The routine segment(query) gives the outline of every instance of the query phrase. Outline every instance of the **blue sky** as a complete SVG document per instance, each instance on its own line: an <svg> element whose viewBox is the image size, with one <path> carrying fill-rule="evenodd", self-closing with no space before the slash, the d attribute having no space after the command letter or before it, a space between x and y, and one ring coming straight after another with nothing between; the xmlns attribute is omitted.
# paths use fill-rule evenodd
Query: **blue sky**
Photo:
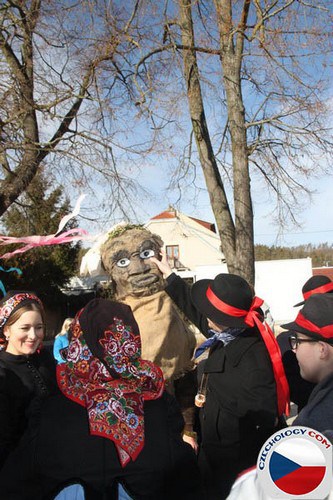
<svg viewBox="0 0 333 500"><path fill-rule="evenodd" d="M333 205L332 201L333 195L333 175L322 178L323 179L317 181L313 181L313 188L317 191L312 197L312 203L301 213L300 217L302 224L302 228L291 228L279 237L278 228L272 225L272 219L266 216L266 212L269 211L269 207L255 206L255 243L259 243L267 245L295 246L310 243L317 245L321 243L333 244Z"/></svg>
<svg viewBox="0 0 333 500"><path fill-rule="evenodd" d="M325 175L320 179L307 180L308 184L313 193L310 201L303 193L301 196L298 216L299 226L294 228L291 224L282 231L276 224L273 217L274 203L260 188L252 193L252 197L254 212L254 226L255 244L263 244L269 246L284 246L291 247L310 243L316 245L323 243L333 244L333 175ZM152 217L165 210L171 205L185 214L211 222L216 222L211 208L207 191L203 188L198 190L189 186L177 192L166 188L168 181L167 167L148 169L146 173L142 172L139 177L141 184L152 192L150 196L145 196L141 203L136 206L136 210L138 222L145 222ZM229 199L229 203L233 201Z"/></svg>
<svg viewBox="0 0 333 500"><path fill-rule="evenodd" d="M133 219L132 214L128 207L128 217L132 222L144 222L156 214L165 210L170 204L185 214L214 222L214 218L198 167L197 181L199 185L195 189L189 180L186 187L182 186L181 193L167 188L172 167L179 166L182 148L188 143L190 124L187 101L179 100L178 91L183 87L175 68L175 75L171 69L170 81L163 75L157 84L155 99L150 102L152 109L158 116L156 123L161 132L152 132L163 140L157 146L160 156L156 152L136 159L127 157L124 151L133 141L137 144L146 145L151 133L151 123L141 123L136 109L129 114L127 107L121 108L117 112L122 111L119 130L114 138L122 147L114 146L114 153L121 171L134 178L136 167L140 166L142 172L136 177L143 187L151 191L151 195L143 195L133 207L137 216L137 221ZM308 180L308 185L314 192L311 203L304 195L300 196L298 219L301 225L297 227L290 226L282 233L280 228L275 225L273 217L274 201L270 200L266 189L261 186L257 187L252 179L253 192L255 244L294 246L309 243L316 244L333 242L333 218L331 198L333 191L333 176L326 176L318 180ZM219 88L221 74L215 60L201 56L200 67L205 77L217 86L213 91L210 84L202 84L210 133L214 140L214 150L218 150L221 132L224 128L226 113L223 105L224 97ZM249 119L254 116L258 119L266 116L265 105L265 95L276 96L270 97L272 110L278 110L284 106L288 109L287 103L281 104L280 95L276 90L276 81L269 72L270 65L257 66L253 60L256 78L263 83L263 94L256 91L257 87L250 78L244 82L244 97ZM313 83L314 75L324 82L330 69L321 66L321 46L316 46L319 56L312 59L314 49L311 45L309 60L305 55L303 46L298 44L303 63L299 70L304 81ZM86 224L88 230L95 233L104 231L120 220L113 211L114 220L105 219L103 224ZM96 197L90 197L83 212L88 216L94 216ZM287 88L294 88L294 83L283 74ZM308 96L308 88L304 86L301 95L297 94L298 98ZM291 162L289 169L284 165L289 175L295 175ZM125 203L132 200L131 193L126 192ZM301 168L303 155L296 156ZM282 55L283 68L289 59ZM294 59L295 45L292 45L292 66ZM159 103L168 104L167 108L159 107ZM178 123L173 125L174 117ZM223 154L219 160L224 161ZM134 139L131 134L134 130Z"/></svg>
<svg viewBox="0 0 333 500"><path fill-rule="evenodd" d="M333 244L333 175L326 175L320 179L310 181L309 184L314 192L311 202L307 200L301 200L305 208L300 213L298 217L302 227L290 227L282 233L275 224L271 213L273 209L272 202L266 199L256 201L255 197L259 193L253 193L255 242L257 244L286 246L290 247L310 243L316 245L323 243ZM170 203L185 214L205 220L214 222L214 216L210 206L207 192L203 190L193 195L194 190L190 188L182 190L180 200L178 201L179 193L171 191L162 190L162 186L167 186L167 170L160 170L159 175L148 169L146 174L142 173L140 177L140 182L150 188L153 193L151 198L146 198L144 203L138 209L138 219L142 222L167 209Z"/></svg>

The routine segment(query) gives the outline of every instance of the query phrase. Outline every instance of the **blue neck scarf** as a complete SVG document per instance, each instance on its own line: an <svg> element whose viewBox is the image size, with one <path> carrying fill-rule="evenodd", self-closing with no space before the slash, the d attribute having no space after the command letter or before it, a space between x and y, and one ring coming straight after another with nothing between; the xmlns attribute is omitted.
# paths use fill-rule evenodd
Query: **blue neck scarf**
<svg viewBox="0 0 333 500"><path fill-rule="evenodd" d="M224 346L228 344L233 340L246 329L244 328L239 328L231 327L221 332L212 329L208 330L212 337L209 338L198 347L195 352L195 359L199 357L203 352L217 342L223 342Z"/></svg>

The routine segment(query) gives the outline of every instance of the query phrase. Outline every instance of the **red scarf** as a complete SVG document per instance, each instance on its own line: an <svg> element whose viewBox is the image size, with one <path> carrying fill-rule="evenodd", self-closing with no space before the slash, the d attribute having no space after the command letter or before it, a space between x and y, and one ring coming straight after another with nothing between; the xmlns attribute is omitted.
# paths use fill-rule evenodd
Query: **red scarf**
<svg viewBox="0 0 333 500"><path fill-rule="evenodd" d="M101 308L104 302L109 302L111 314L109 324L103 326L104 333L103 337L98 339L99 346L104 351L103 359L93 355L85 339L86 332L82 332L78 314L73 324L72 331L73 336L67 351L67 362L57 366L57 375L59 387L65 396L87 408L91 434L101 436L114 441L118 453L120 462L123 467L131 460L135 460L144 446L144 411L143 404L145 400L157 399L162 395L164 388L163 374L160 369L151 362L140 359L141 349L140 335L134 333L131 324L125 323L122 318L114 315L110 302L102 299L94 299L101 302Z"/></svg>

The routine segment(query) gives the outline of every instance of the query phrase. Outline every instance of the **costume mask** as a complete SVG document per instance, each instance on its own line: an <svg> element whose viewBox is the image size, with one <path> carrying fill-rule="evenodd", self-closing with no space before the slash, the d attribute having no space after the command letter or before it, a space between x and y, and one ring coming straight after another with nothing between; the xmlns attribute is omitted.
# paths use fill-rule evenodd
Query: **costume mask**
<svg viewBox="0 0 333 500"><path fill-rule="evenodd" d="M150 257L159 257L160 251L163 243L160 237L143 228L137 228L133 229L126 229L118 236L112 237L103 244L101 251L102 262L105 268L109 273L115 285L117 298L121 299L129 295L134 296L148 296L164 289L164 281L162 275L156 266L150 261Z"/></svg>

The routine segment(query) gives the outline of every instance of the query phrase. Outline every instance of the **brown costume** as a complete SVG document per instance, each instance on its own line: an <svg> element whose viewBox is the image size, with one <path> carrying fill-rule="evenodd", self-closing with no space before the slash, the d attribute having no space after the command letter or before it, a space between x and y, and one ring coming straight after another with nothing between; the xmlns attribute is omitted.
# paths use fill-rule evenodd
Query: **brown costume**
<svg viewBox="0 0 333 500"><path fill-rule="evenodd" d="M142 358L152 361L162 369L169 392L175 393L181 407L185 421L187 430L191 430L194 412L193 407L195 388L192 382L193 354L196 344L196 339L194 334L187 325L173 302L164 291L165 283L159 269L149 259L153 256L158 257L163 243L160 237L141 227L129 228L125 226L114 234L111 233L108 239L101 248L101 257L103 265L110 275L115 286L116 298L130 306L140 329L142 346Z"/></svg>
<svg viewBox="0 0 333 500"><path fill-rule="evenodd" d="M193 368L192 354L195 347L195 337L187 327L179 314L176 310L174 304L169 296L163 291L161 291L149 296L139 297L128 296L124 301L130 306L137 321L143 331L144 340L142 344L142 357L151 361L160 366L167 382L177 379L185 373Z"/></svg>

